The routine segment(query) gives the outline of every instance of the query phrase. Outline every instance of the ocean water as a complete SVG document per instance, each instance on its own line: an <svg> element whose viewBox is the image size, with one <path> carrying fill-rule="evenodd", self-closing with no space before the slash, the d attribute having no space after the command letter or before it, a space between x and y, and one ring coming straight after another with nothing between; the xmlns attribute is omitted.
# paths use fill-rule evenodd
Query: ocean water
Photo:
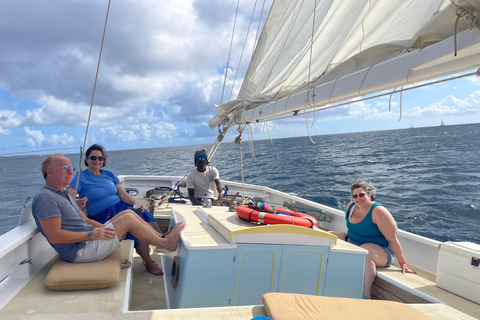
<svg viewBox="0 0 480 320"><path fill-rule="evenodd" d="M367 180L372 182L377 190L377 199L391 212L400 228L410 232L443 241L469 241L479 243L480 212L480 124L471 124L358 133L314 136L315 145L306 137L255 141L251 151L248 141L242 142L245 183L262 185L343 210L349 201L349 186L356 180ZM43 185L43 178L40 171L40 163L45 155L0 157L0 235L16 227L23 204L30 201ZM198 145L108 152L107 168L118 174L173 175L184 176L193 165L193 153L200 148L208 149L209 145ZM219 170L221 179L241 182L240 154L238 144L224 150L231 142L224 142L216 153L225 152L212 164ZM73 166L78 168L79 154L68 154Z"/></svg>

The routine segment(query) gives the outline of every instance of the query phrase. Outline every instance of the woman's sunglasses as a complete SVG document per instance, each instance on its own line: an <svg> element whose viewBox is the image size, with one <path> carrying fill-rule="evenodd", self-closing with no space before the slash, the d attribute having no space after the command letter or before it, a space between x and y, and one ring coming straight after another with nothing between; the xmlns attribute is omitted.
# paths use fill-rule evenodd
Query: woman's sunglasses
<svg viewBox="0 0 480 320"><path fill-rule="evenodd" d="M205 161L208 159L205 157L197 157L196 160L201 161Z"/></svg>
<svg viewBox="0 0 480 320"><path fill-rule="evenodd" d="M361 193L357 195L357 194L352 195L352 198L355 199L358 197L361 197L359 198L364 197L367 195L365 193Z"/></svg>
<svg viewBox="0 0 480 320"><path fill-rule="evenodd" d="M100 161L104 161L105 159L105 157L101 156L90 156L86 157L88 158L93 161L94 161L98 159Z"/></svg>

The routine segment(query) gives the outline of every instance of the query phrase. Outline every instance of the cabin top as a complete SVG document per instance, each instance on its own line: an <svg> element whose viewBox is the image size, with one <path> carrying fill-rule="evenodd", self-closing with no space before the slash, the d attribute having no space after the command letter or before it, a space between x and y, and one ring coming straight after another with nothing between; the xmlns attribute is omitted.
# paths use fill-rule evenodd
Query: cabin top
<svg viewBox="0 0 480 320"><path fill-rule="evenodd" d="M340 240L335 236L316 227L312 228L290 225L262 225L242 220L234 212L230 212L228 207L214 207L208 208L180 205L176 205L171 208L177 222L183 221L186 227L182 233L182 239L186 245L192 249L199 249L202 247L207 247L211 248L216 246L220 249L234 248L237 243L289 244L294 245L323 246L327 246L334 250L347 251L353 253L365 254L367 252L361 248L349 244Z"/></svg>

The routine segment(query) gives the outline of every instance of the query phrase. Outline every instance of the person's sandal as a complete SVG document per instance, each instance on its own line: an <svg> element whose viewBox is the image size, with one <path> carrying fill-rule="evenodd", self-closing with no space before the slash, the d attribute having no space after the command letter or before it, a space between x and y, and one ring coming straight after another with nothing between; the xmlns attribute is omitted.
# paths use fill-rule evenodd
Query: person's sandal
<svg viewBox="0 0 480 320"><path fill-rule="evenodd" d="M142 258L142 266L145 267L146 267L146 264L144 260ZM159 267L157 262L156 261L152 259L153 263L158 267Z"/></svg>
<svg viewBox="0 0 480 320"><path fill-rule="evenodd" d="M131 266L131 262L127 259L123 260L124 259L120 259L120 263L121 269L129 268Z"/></svg>

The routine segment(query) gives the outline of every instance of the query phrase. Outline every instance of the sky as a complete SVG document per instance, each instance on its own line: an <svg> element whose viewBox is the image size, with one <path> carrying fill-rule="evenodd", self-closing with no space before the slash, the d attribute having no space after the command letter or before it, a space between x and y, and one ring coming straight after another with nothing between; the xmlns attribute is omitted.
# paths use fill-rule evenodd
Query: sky
<svg viewBox="0 0 480 320"><path fill-rule="evenodd" d="M213 143L218 133L218 129L209 129L208 122L216 113L215 104L220 104L237 0L161 0L113 0L111 4L86 145L97 143L103 144L107 150L115 150ZM75 153L84 142L108 0L58 0L46 1L24 0L2 0L0 4L0 135L1 155L44 151L56 149L68 153L68 147ZM479 102L480 98L480 81L476 78L467 78L403 93L401 118L400 122L399 94L393 97L389 112L389 97L350 104L346 106L310 114L307 119L303 116L268 124L268 131L262 123L252 127L252 136L254 140L299 136L396 129L439 125L442 119L448 125L480 122ZM242 1L237 18L224 96L224 100L236 97L248 64L254 41L248 41L242 61L239 66L239 60L255 0ZM251 36L255 36L263 1L259 1L254 16ZM223 141L232 142L237 133L235 129ZM271 0L267 0L265 7L267 11L270 6Z"/></svg>

